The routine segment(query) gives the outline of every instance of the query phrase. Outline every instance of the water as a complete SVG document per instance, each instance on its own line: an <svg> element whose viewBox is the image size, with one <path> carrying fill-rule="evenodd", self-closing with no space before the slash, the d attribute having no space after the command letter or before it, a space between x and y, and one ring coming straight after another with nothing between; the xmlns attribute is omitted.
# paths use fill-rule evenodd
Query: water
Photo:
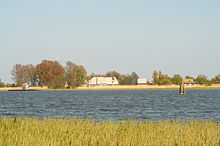
<svg viewBox="0 0 220 146"><path fill-rule="evenodd" d="M177 90L124 90L120 91L36 91L10 92L4 91L0 92L0 117L11 117L22 116L43 118L44 117L72 117L91 118L99 120L119 120L126 119L149 120L155 120L159 121L164 120L172 120L176 119L187 120L197 119L202 120L215 120L220 121L220 90L188 90L186 95L179 95Z"/></svg>

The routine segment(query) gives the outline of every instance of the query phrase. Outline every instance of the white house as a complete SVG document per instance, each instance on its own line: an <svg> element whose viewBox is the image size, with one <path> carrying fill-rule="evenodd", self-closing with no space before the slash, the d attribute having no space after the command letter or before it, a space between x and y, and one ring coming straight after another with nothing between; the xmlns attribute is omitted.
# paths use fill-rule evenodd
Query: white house
<svg viewBox="0 0 220 146"><path fill-rule="evenodd" d="M91 86L105 86L114 85L118 85L119 84L117 79L115 78L117 77L93 77L90 81L89 79L88 85Z"/></svg>
<svg viewBox="0 0 220 146"><path fill-rule="evenodd" d="M146 85L147 83L147 78L138 78L138 85Z"/></svg>

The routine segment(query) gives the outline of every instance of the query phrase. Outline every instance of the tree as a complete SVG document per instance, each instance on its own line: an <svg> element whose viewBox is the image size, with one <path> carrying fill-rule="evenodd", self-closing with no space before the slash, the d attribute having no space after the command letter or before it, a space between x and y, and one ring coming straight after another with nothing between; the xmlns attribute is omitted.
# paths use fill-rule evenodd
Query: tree
<svg viewBox="0 0 220 146"><path fill-rule="evenodd" d="M121 75L121 79L119 80L119 84L122 85L129 85L130 83L130 75Z"/></svg>
<svg viewBox="0 0 220 146"><path fill-rule="evenodd" d="M34 79L33 81L34 78L35 68L34 66L30 64L26 65L17 64L15 65L14 66L11 72L12 76L12 78L18 86L20 86L24 83L28 83L29 85L33 83Z"/></svg>
<svg viewBox="0 0 220 146"><path fill-rule="evenodd" d="M218 84L220 83L220 74L217 75L213 78L211 79L211 83Z"/></svg>
<svg viewBox="0 0 220 146"><path fill-rule="evenodd" d="M185 78L187 79L191 79L195 80L194 77L190 76L186 76Z"/></svg>
<svg viewBox="0 0 220 146"><path fill-rule="evenodd" d="M159 80L158 75L159 75L157 71L154 71L152 76L153 80L153 84L158 84L159 82Z"/></svg>
<svg viewBox="0 0 220 146"><path fill-rule="evenodd" d="M163 75L161 79L160 80L160 85L171 85L172 83L171 78L167 75Z"/></svg>
<svg viewBox="0 0 220 146"><path fill-rule="evenodd" d="M135 72L132 72L130 76L131 78L131 83L129 84L133 85L137 85L137 81L139 77L138 76Z"/></svg>
<svg viewBox="0 0 220 146"><path fill-rule="evenodd" d="M68 88L74 88L75 87L76 77L76 73L77 65L70 61L69 60L66 64L65 71L65 75L66 81L68 85Z"/></svg>
<svg viewBox="0 0 220 146"><path fill-rule="evenodd" d="M171 78L167 75L163 74L162 73L161 71L157 72L158 71L154 71L152 76L154 81L154 84L161 85L168 85L172 84Z"/></svg>
<svg viewBox="0 0 220 146"><path fill-rule="evenodd" d="M1 78L0 80L0 87L5 87L5 83L1 81Z"/></svg>
<svg viewBox="0 0 220 146"><path fill-rule="evenodd" d="M68 85L68 88L74 88L79 86L85 83L85 81L87 73L86 69L81 65L79 65L79 66L75 64L72 62L68 61L66 64L66 69L65 67L66 72L65 75L66 81Z"/></svg>
<svg viewBox="0 0 220 146"><path fill-rule="evenodd" d="M198 75L196 79L196 82L199 84L208 84L209 82L208 78L204 75L202 74L200 75Z"/></svg>
<svg viewBox="0 0 220 146"><path fill-rule="evenodd" d="M76 87L77 87L85 83L85 78L87 74L87 72L85 68L81 65L77 67L76 72L76 85L75 83Z"/></svg>
<svg viewBox="0 0 220 146"><path fill-rule="evenodd" d="M26 70L27 78L27 83L30 85L34 86L36 84L35 71L35 66L30 64L29 64L25 66Z"/></svg>
<svg viewBox="0 0 220 146"><path fill-rule="evenodd" d="M164 76L161 71L159 71L158 76L158 85L163 85L163 80Z"/></svg>
<svg viewBox="0 0 220 146"><path fill-rule="evenodd" d="M129 75L130 74L126 75L120 75L119 84L122 85L136 85L137 84L138 76L138 75L134 72L132 73Z"/></svg>
<svg viewBox="0 0 220 146"><path fill-rule="evenodd" d="M111 71L105 74L106 77L116 77L117 80L120 81L122 76L121 74L115 71Z"/></svg>
<svg viewBox="0 0 220 146"><path fill-rule="evenodd" d="M63 66L58 63L60 62L55 61L43 60L41 63L36 66L36 75L38 82L40 86L48 86L50 88L63 88L65 83L64 76L65 71Z"/></svg>
<svg viewBox="0 0 220 146"><path fill-rule="evenodd" d="M172 83L177 85L181 84L182 80L182 79L181 75L177 74L176 74L172 77L171 81L172 79Z"/></svg>

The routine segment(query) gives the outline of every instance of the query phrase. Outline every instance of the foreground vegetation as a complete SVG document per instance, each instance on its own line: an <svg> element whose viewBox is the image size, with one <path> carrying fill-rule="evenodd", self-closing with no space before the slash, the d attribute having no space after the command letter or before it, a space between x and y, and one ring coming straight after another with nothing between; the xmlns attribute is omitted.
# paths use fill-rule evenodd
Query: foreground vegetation
<svg viewBox="0 0 220 146"><path fill-rule="evenodd" d="M145 122L137 121L123 121L119 122L109 121L104 121L94 122L93 120L85 119L78 119L74 118L66 119L42 119L20 118L0 118L0 145L84 145L153 145L220 145L220 123L213 122L209 121L188 121L184 122L178 121L169 121L157 122L149 121Z"/></svg>

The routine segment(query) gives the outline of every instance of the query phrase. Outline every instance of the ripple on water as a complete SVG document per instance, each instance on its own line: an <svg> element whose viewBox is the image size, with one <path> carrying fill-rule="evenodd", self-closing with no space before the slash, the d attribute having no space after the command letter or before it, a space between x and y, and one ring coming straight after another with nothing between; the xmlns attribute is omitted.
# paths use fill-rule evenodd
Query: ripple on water
<svg viewBox="0 0 220 146"><path fill-rule="evenodd" d="M0 92L0 116L8 116L13 117L13 116L48 117L76 117L87 118L91 117L95 119L108 120L132 119L149 120L160 120L181 119L185 120L190 119L220 120L220 90L189 90L186 95L179 96L177 90L139 90L135 91L129 90L130 91L123 90L125 91L63 91L17 92Z"/></svg>

